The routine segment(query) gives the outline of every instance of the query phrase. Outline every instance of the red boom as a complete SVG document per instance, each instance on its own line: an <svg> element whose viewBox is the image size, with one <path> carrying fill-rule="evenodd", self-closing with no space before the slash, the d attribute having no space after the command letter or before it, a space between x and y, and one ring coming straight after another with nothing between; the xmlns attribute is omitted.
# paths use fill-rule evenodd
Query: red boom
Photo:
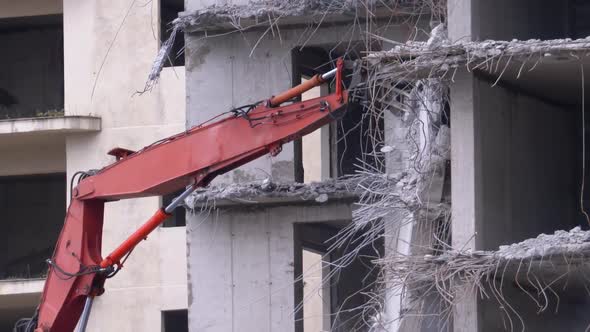
<svg viewBox="0 0 590 332"><path fill-rule="evenodd" d="M86 297L102 295L104 282L108 273L112 273L115 266L120 267L122 258L128 253L168 216L162 209L106 258L102 260L101 247L104 202L137 197L168 194L191 184L195 186L205 186L215 177L268 153L277 154L283 144L308 134L331 121L343 110L347 103L347 92L342 90L341 81L342 60L338 60L336 76L337 88L335 94L281 107L271 107L272 103L268 102L257 105L249 112L243 112L206 126L196 127L147 147L136 153L125 152L121 159L80 182L75 189L53 257L39 307L37 331L72 331L79 320ZM300 89L292 91L291 95L301 93ZM280 98L289 97L289 91Z"/></svg>

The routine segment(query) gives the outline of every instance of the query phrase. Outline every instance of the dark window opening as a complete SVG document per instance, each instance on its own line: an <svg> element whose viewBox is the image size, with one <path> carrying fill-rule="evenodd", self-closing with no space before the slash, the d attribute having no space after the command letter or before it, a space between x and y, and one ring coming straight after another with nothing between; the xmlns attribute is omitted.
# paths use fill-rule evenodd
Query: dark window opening
<svg viewBox="0 0 590 332"><path fill-rule="evenodd" d="M64 74L63 25L62 15L47 15L41 16L23 17L0 19L0 43L4 52L0 52L0 105L0 119L57 116L63 115L64 103Z"/></svg>
<svg viewBox="0 0 590 332"><path fill-rule="evenodd" d="M188 332L188 310L171 310L169 311L162 311L162 332Z"/></svg>
<svg viewBox="0 0 590 332"><path fill-rule="evenodd" d="M17 278L35 278L45 276L47 270L46 259L51 257L55 243L64 221L66 206L66 174L61 174L0 177L0 211L2 211L4 223L0 235L0 279Z"/></svg>
<svg viewBox="0 0 590 332"><path fill-rule="evenodd" d="M171 216L164 221L161 227L177 227L186 226L186 209L182 206L178 206L173 212ZM169 205L175 198L184 192L184 190L181 190L174 193L166 195L162 197L162 205L165 207Z"/></svg>
<svg viewBox="0 0 590 332"><path fill-rule="evenodd" d="M160 37L161 43L164 43L170 36L172 32L172 27L170 24L173 20L177 18L179 13L184 11L184 0L160 0ZM185 43L183 31L178 31L174 41L174 43L169 53L169 58L164 62L164 67L184 66L185 62L184 49Z"/></svg>

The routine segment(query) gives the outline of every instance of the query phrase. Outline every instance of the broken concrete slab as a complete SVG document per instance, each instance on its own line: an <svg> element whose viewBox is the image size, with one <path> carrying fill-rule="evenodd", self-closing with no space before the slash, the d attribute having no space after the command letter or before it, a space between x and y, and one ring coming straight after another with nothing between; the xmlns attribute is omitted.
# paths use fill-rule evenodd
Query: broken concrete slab
<svg viewBox="0 0 590 332"><path fill-rule="evenodd" d="M180 13L179 17L172 24L176 27L186 32L196 32L230 30L242 30L255 27L303 24L315 23L322 24L340 22L349 22L358 17L369 17L374 19L415 14L417 6L422 11L428 10L426 6L420 6L415 3L420 1L384 1L336 0L332 1L318 0L297 0L293 1L273 0L271 1L250 1L245 4L236 4L214 5L191 11Z"/></svg>
<svg viewBox="0 0 590 332"><path fill-rule="evenodd" d="M496 251L449 250L437 256L432 255L396 257L385 258L379 262L385 264L394 280L422 294L434 291L445 297L451 295L450 304L454 303L460 289L475 288L485 292L489 285L514 282L517 287L531 287L540 292L545 290L544 286L553 284L565 287L569 279L569 286L583 289L588 282L586 276L590 270L588 259L590 255L590 232L577 227L569 231L558 231L550 235L542 234L537 237L507 246L502 246ZM435 291L432 287L433 282L437 284Z"/></svg>
<svg viewBox="0 0 590 332"><path fill-rule="evenodd" d="M581 69L590 65L590 37L581 39L521 40L500 41L496 40L474 41L459 41L452 43L448 40L444 40L435 45L430 45L426 42L415 42L399 43L391 49L370 54L365 58L366 66L372 73L372 80L383 85L389 82L415 81L426 78L434 78L455 81L458 71L462 70L474 73L494 86L500 82L512 87L516 87L530 94L541 97L555 103L570 105L579 102L580 75Z"/></svg>
<svg viewBox="0 0 590 332"><path fill-rule="evenodd" d="M588 304L587 300L590 266L588 259L590 255L590 232L577 227L569 231L558 231L550 235L541 234L537 237L507 246L502 246L495 251L448 250L439 255L427 255L390 256L378 261L385 267L389 282L388 287L393 290L407 289L407 296L402 304L400 319L421 317L424 313L422 305L433 297L439 298L436 312L432 313L444 321L450 320L454 310L467 298L476 294L487 310L488 325L507 330L516 329L527 330L532 326L532 330L553 330L554 326L570 321L561 319L571 313L571 308L587 308ZM577 317L570 322L586 328L586 322Z"/></svg>
<svg viewBox="0 0 590 332"><path fill-rule="evenodd" d="M452 43L447 39L433 45L427 42L415 41L409 41L403 44L399 43L391 49L370 54L364 59L373 64L396 64L400 67L406 67L410 64L417 70L422 69L434 69L438 71L445 71L451 68L466 65L473 69L484 61L490 65L496 63L492 59L508 57L518 58L522 57L526 58L533 54L539 57L568 56L586 56L590 46L590 37L579 39L568 39L540 40L536 39L503 41L494 40L476 41L459 41Z"/></svg>
<svg viewBox="0 0 590 332"><path fill-rule="evenodd" d="M353 201L357 199L355 182L351 179L337 180L329 180L321 182L315 182L307 184L303 183L277 183L267 179L262 181L214 186L207 188L199 189L186 200L186 205L192 209L196 209L206 206L213 206L218 207L223 206L240 204L244 205L261 204L265 205L278 203L283 204L294 204L298 203L315 204L322 204L328 201L337 200Z"/></svg>
<svg viewBox="0 0 590 332"><path fill-rule="evenodd" d="M178 27L187 32L226 30L241 30L256 26L262 26L278 23L284 19L290 20L291 23L301 23L313 21L313 18L325 16L344 15L354 15L358 5L358 1L333 1L329 2L309 0L301 1L276 1L268 2L254 1L244 5L215 5L190 12L182 12L173 23L174 27Z"/></svg>

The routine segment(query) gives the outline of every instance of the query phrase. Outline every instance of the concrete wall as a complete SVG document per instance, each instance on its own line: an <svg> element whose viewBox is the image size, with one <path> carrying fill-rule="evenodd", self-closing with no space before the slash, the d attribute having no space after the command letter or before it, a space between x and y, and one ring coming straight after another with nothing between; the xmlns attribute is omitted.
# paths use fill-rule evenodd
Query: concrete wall
<svg viewBox="0 0 590 332"><path fill-rule="evenodd" d="M294 226L300 223L306 224L343 222L351 219L351 207L348 203L331 200L321 205L294 205L291 199L278 206L265 206L261 204L254 206L228 206L208 214L190 214L187 221L188 232L189 326L190 331L295 331L295 283L297 264L301 264L301 248L295 245L306 238L297 238ZM340 288L340 301L350 300L351 287ZM356 280L366 276L357 269ZM345 284L348 279L342 278L338 283Z"/></svg>
<svg viewBox="0 0 590 332"><path fill-rule="evenodd" d="M448 4L449 20L449 36L451 40L469 38L475 40L495 39L502 40L523 39L551 39L568 37L570 20L570 9L564 1L544 0L501 0L497 1L477 0L449 0Z"/></svg>
<svg viewBox="0 0 590 332"><path fill-rule="evenodd" d="M577 113L572 109L553 105L501 88L490 88L488 82L477 81L479 121L481 125L479 135L481 150L480 158L482 195L482 214L481 243L482 249L495 249L498 245L517 242L541 233L550 233L558 229L569 229L576 225L577 209L577 174L574 170L578 168L577 146L579 141L576 134Z"/></svg>
<svg viewBox="0 0 590 332"><path fill-rule="evenodd" d="M505 40L520 39L524 40L533 38L540 39L547 39L562 38L567 37L569 8L563 1L545 0L502 0L498 1L474 0L472 6L474 18L473 33L476 40L494 39Z"/></svg>
<svg viewBox="0 0 590 332"><path fill-rule="evenodd" d="M469 73L464 72L457 75L451 89L452 187L453 247L465 249L494 249L499 245L514 242L559 229L569 229L577 222L576 189L579 157L577 155L576 114L567 108L548 104L499 87L491 88L489 82L482 82ZM499 39L560 38L568 35L568 8L561 1L490 1L478 0L466 1L452 0L448 2L449 20L449 36L451 40L465 39L482 40L488 38ZM473 331L496 330L499 316L493 305L478 300L475 293L457 305L453 328L457 331ZM528 320L540 320L537 316Z"/></svg>
<svg viewBox="0 0 590 332"><path fill-rule="evenodd" d="M65 137L61 136L16 135L9 137L3 137L0 143L0 153L5 156L11 156L6 158L2 158L2 165L0 168L0 176L34 174L41 174L61 172L65 172L66 168Z"/></svg>
<svg viewBox="0 0 590 332"><path fill-rule="evenodd" d="M168 68L162 74L161 83L151 91L141 95L135 93L143 87L159 46L158 1L142 4L138 2L86 1L65 0L64 5L65 102L65 115L96 115L102 117L102 132L95 134L68 137L66 144L68 177L78 170L99 168L115 160L105 153L115 146L138 149L157 140L185 129L184 70ZM95 301L87 331L161 331L161 310L186 308L186 254L184 246L185 236L183 229L159 228L144 242L135 249L124 270L106 284L106 293ZM103 241L103 254L107 254L158 209L162 201L158 196L110 203L106 205Z"/></svg>
<svg viewBox="0 0 590 332"><path fill-rule="evenodd" d="M1 5L2 9L0 12L0 18L44 15L57 14L62 13L63 7L61 0L26 0L24 1L4 1Z"/></svg>
<svg viewBox="0 0 590 332"><path fill-rule="evenodd" d="M567 108L553 105L498 87L492 88L488 82L481 81L466 73L459 76L456 84L451 87L452 158L453 190L453 247L495 250L500 245L516 242L544 233L550 233L558 229L569 229L577 223L576 173L578 158L577 154L576 113ZM470 314L472 309L482 315L489 309L478 308L473 299L471 303L459 308L455 323L456 330L479 324L479 330L494 329L484 324L481 316Z"/></svg>

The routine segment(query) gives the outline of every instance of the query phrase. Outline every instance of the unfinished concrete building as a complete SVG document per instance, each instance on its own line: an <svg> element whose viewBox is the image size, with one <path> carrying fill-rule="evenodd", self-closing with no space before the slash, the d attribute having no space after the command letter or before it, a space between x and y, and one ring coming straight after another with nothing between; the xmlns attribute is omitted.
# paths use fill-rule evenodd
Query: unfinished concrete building
<svg viewBox="0 0 590 332"><path fill-rule="evenodd" d="M238 106L255 103L333 67L336 58L344 57L349 73L362 68L357 92L364 96L362 104L348 110L344 118L286 146L278 156L261 158L224 175L186 200L186 206L138 248L120 276L107 284L107 292L96 301L88 331L500 331L586 330L590 323L584 314L590 297L587 284L588 224L587 153L586 70L590 28L584 21L590 7L582 1L480 0L416 1L178 1L128 2L28 1L1 6L0 37L14 52L3 52L7 65L0 74L0 148L6 157L0 168L0 203L13 223L4 228L0 264L0 329L7 330L15 319L33 310L43 285L44 265L62 221L71 179L77 170L100 168L111 161L105 152L116 146L137 150L153 141L197 125ZM104 251L108 251L170 196L109 203L105 216ZM303 100L331 92L329 83L302 96Z"/></svg>
<svg viewBox="0 0 590 332"><path fill-rule="evenodd" d="M189 213L187 223L189 310L189 330L194 331L338 331L365 330L363 305L372 301L379 272L372 260L383 252L383 240L375 238L357 249L345 244L332 248L337 233L352 226L354 203L358 200L354 180L328 180L354 174L360 161L382 170L382 156L367 158L374 152L372 146L361 143L369 138L368 133L383 132L383 121L372 122L359 108L349 111L343 119L283 148L283 152L274 158L264 157L217 179L213 188L199 192L187 202L193 213ZM327 2L261 3L238 2L205 7L201 1L186 1L186 9L172 25L185 33L185 50L187 93L187 124L197 125L225 110L261 100L332 67L337 57L344 57L348 61L360 60L368 51L389 49L392 44L372 40L365 35L367 29L377 28L381 35L392 41L405 40L413 37L415 24L425 24L414 17L375 6L376 12L369 25L359 18L369 18L359 2ZM330 93L330 85L309 93L319 95Z"/></svg>
<svg viewBox="0 0 590 332"><path fill-rule="evenodd" d="M392 11L375 2L338 2L338 11L315 2L244 4L206 6L189 2L174 26L186 32L187 121L195 125L213 115L208 110L225 103L228 110L238 102L253 101L299 80L299 66L323 51L329 55L320 64L340 55L360 52L365 72L364 85L369 91L363 115L349 120L363 128L358 137L332 127L287 149L278 159L267 159L234 172L217 182L217 187L197 194L188 204L197 213L189 215L188 240L189 328L193 331L258 330L305 331L314 322L324 330L445 330L468 331L585 329L590 323L581 314L587 300L584 263L587 234L573 226L587 227L585 190L586 160L584 64L588 46L583 19L587 6L581 2L476 1L394 2L386 4L413 5L411 10ZM313 299L306 292L306 250L324 255L315 265L324 282L315 288L325 305L312 307ZM311 185L274 186L273 181L321 180L356 173L348 179ZM426 21L408 20L417 8L429 10ZM225 98L215 85L231 86L232 99ZM317 152L321 164L305 160ZM235 183L260 179L261 183L241 185ZM429 34L413 36L411 27ZM359 35L347 34L356 23ZM336 143L351 138L345 149ZM203 254L214 247L216 258ZM345 157L346 149L357 150ZM205 78L215 76L215 84Z"/></svg>

